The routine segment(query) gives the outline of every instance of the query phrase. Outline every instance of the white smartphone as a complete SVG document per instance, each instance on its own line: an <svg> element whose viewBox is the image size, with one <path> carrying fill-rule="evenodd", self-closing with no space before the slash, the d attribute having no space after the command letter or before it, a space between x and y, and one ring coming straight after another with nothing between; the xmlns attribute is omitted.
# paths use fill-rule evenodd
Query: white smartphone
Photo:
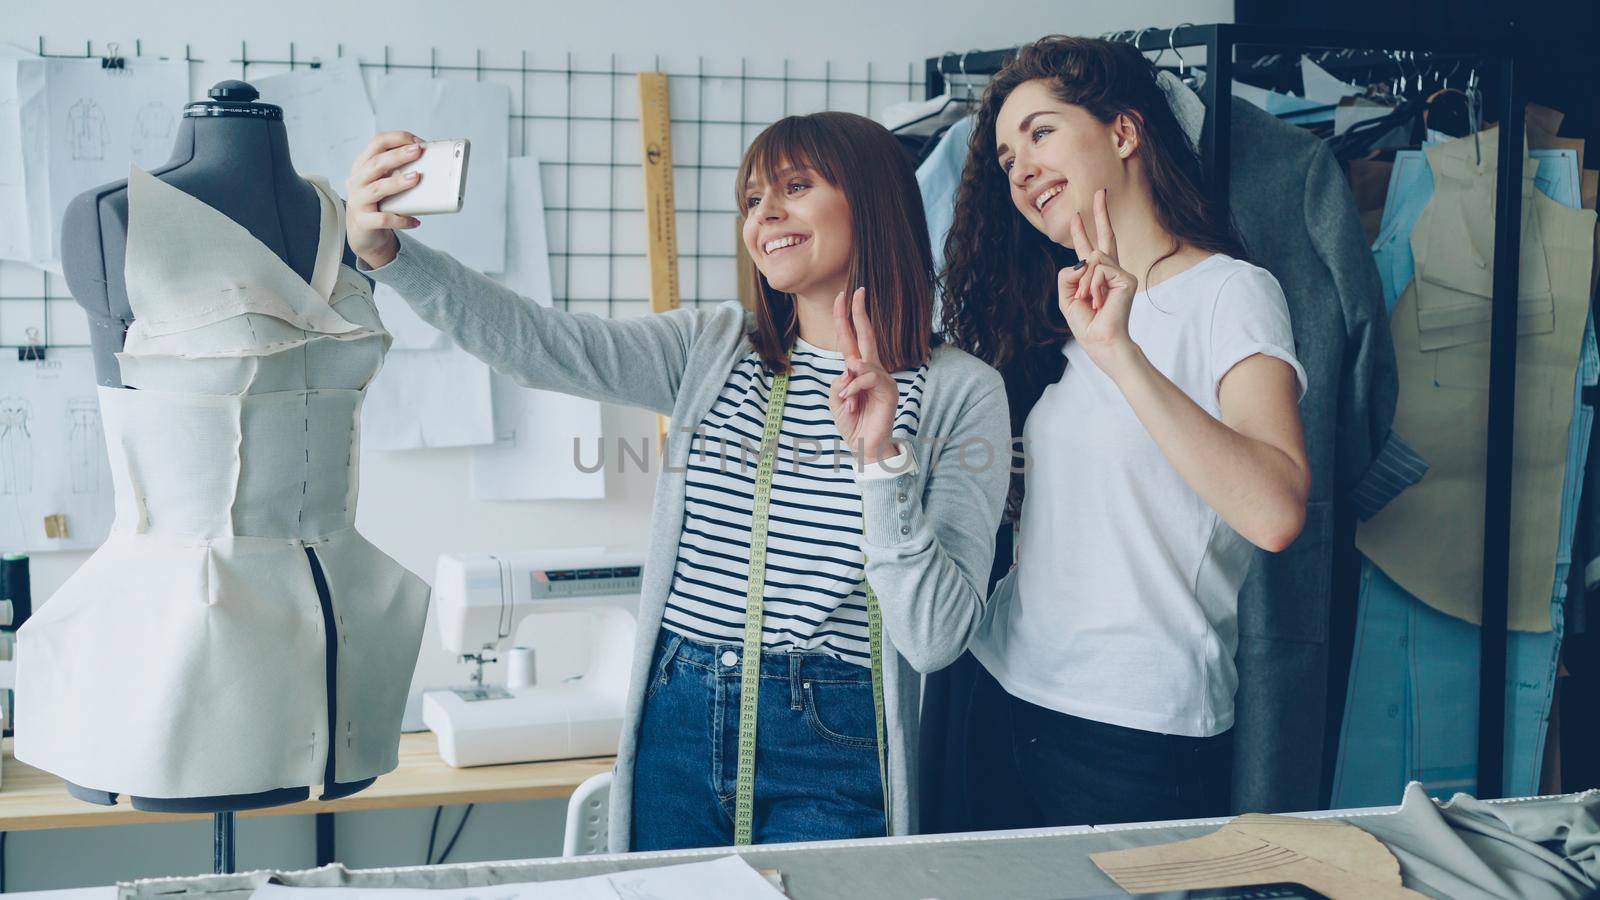
<svg viewBox="0 0 1600 900"><path fill-rule="evenodd" d="M421 172L421 179L415 186L386 198L379 205L379 211L403 215L421 215L459 212L463 205L470 141L466 139L423 142L419 157L396 169L394 174L401 175L413 171Z"/></svg>

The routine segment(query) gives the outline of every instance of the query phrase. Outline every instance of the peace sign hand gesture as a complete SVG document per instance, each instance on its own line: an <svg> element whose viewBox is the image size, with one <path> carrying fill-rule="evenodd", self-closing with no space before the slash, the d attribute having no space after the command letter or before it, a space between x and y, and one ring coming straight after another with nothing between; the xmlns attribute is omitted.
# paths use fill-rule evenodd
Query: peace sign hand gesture
<svg viewBox="0 0 1600 900"><path fill-rule="evenodd" d="M858 465L868 465L895 454L890 437L899 397L897 380L879 363L875 333L866 313L865 288L858 288L847 303L845 291L838 294L834 306L834 319L838 343L845 356L846 370L831 383L829 393L829 407L839 432L852 452L856 453Z"/></svg>
<svg viewBox="0 0 1600 900"><path fill-rule="evenodd" d="M1074 338L1102 371L1108 371L1133 344L1128 331L1128 319L1139 280L1118 265L1115 239L1107 210L1105 188L1094 194L1094 215L1098 237L1091 243L1080 214L1074 212L1070 226L1075 249L1080 260L1076 267L1062 269L1058 276L1059 305Z"/></svg>

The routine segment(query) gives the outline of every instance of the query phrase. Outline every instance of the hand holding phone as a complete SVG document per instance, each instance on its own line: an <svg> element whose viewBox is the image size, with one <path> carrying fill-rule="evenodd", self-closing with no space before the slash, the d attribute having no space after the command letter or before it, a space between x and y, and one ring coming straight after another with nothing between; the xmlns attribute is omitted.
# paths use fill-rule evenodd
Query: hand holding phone
<svg viewBox="0 0 1600 900"><path fill-rule="evenodd" d="M379 212L411 216L459 212L463 204L466 175L471 143L466 139L422 142L420 155L394 170L393 175L402 178L414 171L418 175L413 186L384 198L378 205Z"/></svg>

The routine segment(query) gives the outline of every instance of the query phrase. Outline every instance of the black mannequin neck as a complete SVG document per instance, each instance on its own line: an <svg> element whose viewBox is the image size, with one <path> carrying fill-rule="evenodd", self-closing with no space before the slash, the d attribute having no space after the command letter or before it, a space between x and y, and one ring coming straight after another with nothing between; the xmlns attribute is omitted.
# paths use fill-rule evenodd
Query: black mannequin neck
<svg viewBox="0 0 1600 900"><path fill-rule="evenodd" d="M298 178L291 164L287 132L282 121L240 117L185 117L181 122L169 166L195 167L228 172L242 183L262 183L265 179L275 183Z"/></svg>
<svg viewBox="0 0 1600 900"><path fill-rule="evenodd" d="M162 169L161 179L199 199L244 227L308 281L312 274L320 231L320 203L314 188L296 173L291 161L287 134L283 121L251 116L203 116L182 118L171 159Z"/></svg>

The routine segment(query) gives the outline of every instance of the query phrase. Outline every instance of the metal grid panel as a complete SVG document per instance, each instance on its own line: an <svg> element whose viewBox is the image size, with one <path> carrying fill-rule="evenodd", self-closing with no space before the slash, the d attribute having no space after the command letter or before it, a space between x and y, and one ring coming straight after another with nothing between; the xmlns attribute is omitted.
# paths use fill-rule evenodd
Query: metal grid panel
<svg viewBox="0 0 1600 900"><path fill-rule="evenodd" d="M658 57L624 66L615 55L571 53L544 55L522 52L513 64L486 61L483 51L429 51L425 61L399 59L386 47L359 64L367 78L398 70L503 83L512 92L511 156L532 155L540 158L555 303L564 308L610 316L639 314L649 311L646 246L636 73L642 69L669 72L670 80L681 301L685 306L736 300L736 206L732 180L744 148L761 129L782 116L828 109L872 115L888 104L920 97L923 88L920 62L886 68L872 63L720 62L701 57L687 64ZM0 347L18 347L35 339L50 346L87 346L85 319L59 278L17 263L0 262ZM243 81L321 64L292 43L272 54L244 41L221 55ZM40 38L40 56L90 58L103 55L87 42L81 52L49 52ZM193 64L205 63L184 46L181 58ZM347 48L338 44L333 55L343 57ZM135 56L143 56L142 42L135 42Z"/></svg>

